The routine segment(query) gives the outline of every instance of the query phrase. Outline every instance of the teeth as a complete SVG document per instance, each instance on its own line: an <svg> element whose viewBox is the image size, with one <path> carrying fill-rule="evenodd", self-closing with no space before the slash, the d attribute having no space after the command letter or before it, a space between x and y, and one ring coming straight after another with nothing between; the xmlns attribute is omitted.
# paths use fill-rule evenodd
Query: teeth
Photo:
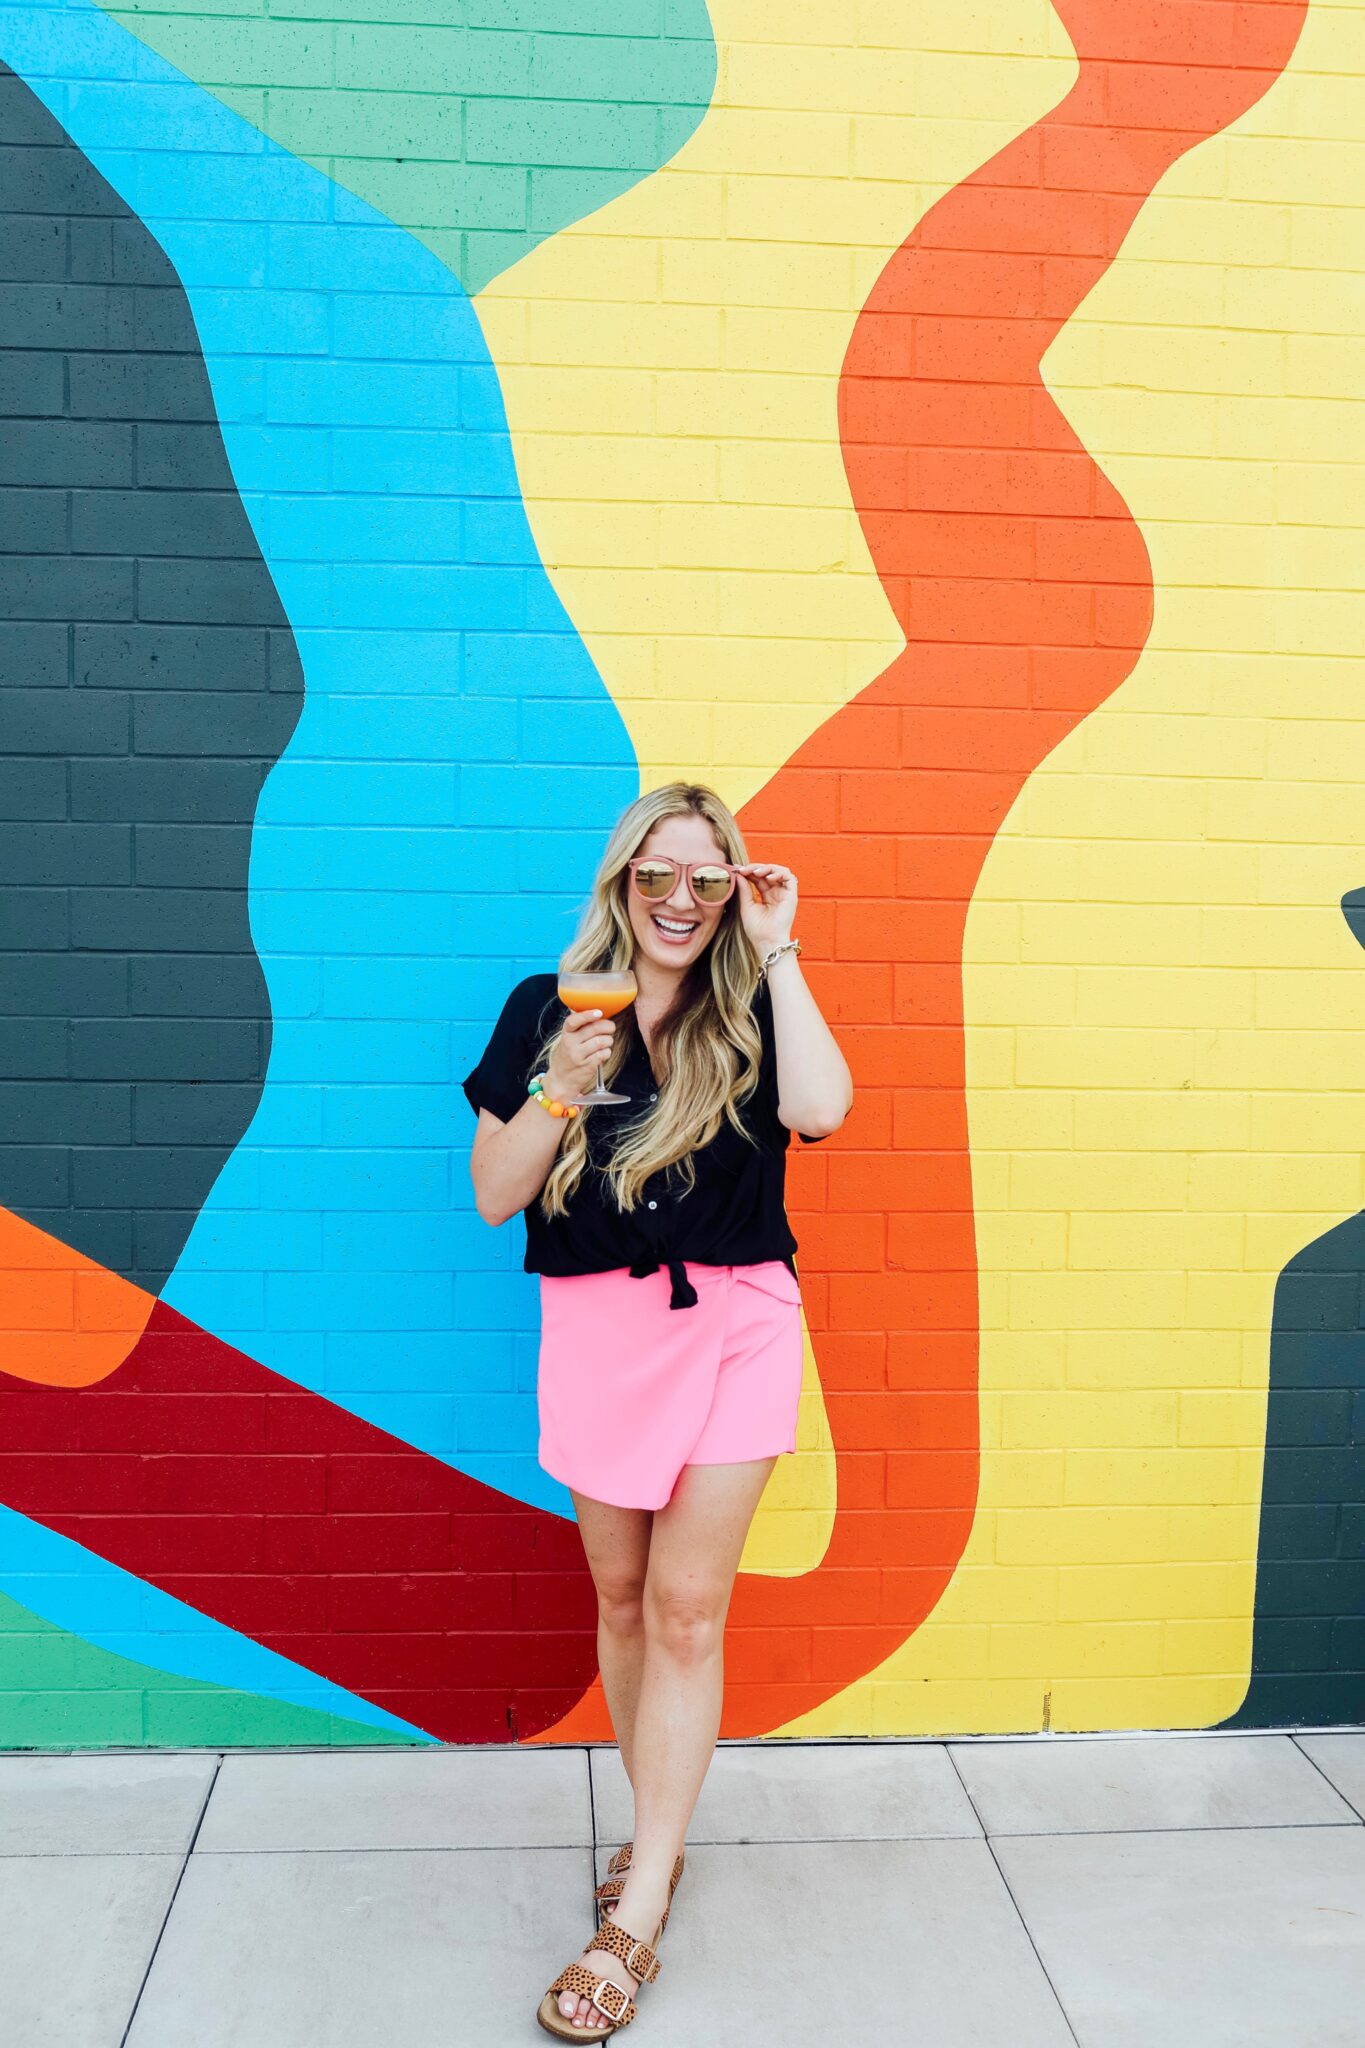
<svg viewBox="0 0 1365 2048"><path fill-rule="evenodd" d="M660 929L672 935L682 936L689 935L696 927L690 924L666 919L657 915L653 919Z"/></svg>

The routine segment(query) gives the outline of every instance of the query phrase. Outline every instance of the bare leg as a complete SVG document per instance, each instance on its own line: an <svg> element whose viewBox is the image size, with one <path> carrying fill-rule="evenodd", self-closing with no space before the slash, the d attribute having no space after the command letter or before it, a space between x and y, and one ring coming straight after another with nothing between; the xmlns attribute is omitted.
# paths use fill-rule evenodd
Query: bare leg
<svg viewBox="0 0 1365 2048"><path fill-rule="evenodd" d="M636 1713L645 1652L643 1598L654 1511L608 1505L573 1491L574 1506L598 1600L598 1658L605 1696L626 1772L633 1782L632 1754Z"/></svg>
<svg viewBox="0 0 1365 2048"><path fill-rule="evenodd" d="M775 1459L738 1464L684 1467L669 1504L654 1513L644 1594L645 1655L634 1719L632 1781L635 1793L634 1854L614 1916L629 1933L650 1940L667 1904L669 1878L715 1747L722 1705L724 1624L745 1539ZM588 2034L601 2030L602 2018L586 2001L564 1993L560 2010L573 2014ZM635 1981L616 1958L594 1951L590 1967L634 1993Z"/></svg>

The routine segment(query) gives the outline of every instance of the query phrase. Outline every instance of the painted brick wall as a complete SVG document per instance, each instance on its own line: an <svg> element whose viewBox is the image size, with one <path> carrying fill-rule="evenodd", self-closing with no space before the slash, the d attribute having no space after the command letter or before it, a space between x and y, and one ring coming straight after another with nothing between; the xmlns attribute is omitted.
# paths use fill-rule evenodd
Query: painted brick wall
<svg viewBox="0 0 1365 2048"><path fill-rule="evenodd" d="M750 1540L730 1619L725 1733L861 1734L1365 1721L1365 1311L1362 1301L1359 615L1361 8L1313 0L991 0L909 21L899 4L657 0L550 8L529 0L209 12L28 1L3 11L0 681L0 1744L480 1740L604 1734L587 1579L565 1496L534 1463L535 1297L515 1240L472 1214L462 1076L513 980L558 958L610 822L636 789L682 774L716 785L754 848L796 867L809 971L855 1069L855 1117L790 1171L809 1337L799 1456L780 1463Z"/></svg>

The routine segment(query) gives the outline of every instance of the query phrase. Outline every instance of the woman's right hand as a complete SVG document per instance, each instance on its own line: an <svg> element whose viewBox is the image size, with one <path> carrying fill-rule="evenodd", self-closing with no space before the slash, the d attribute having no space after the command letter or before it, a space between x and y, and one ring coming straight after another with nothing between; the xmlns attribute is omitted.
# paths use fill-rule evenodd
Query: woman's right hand
<svg viewBox="0 0 1365 2048"><path fill-rule="evenodd" d="M546 1091L552 1100L565 1102L590 1092L595 1084L599 1064L610 1053L616 1025L598 1009L569 1014L546 1071Z"/></svg>

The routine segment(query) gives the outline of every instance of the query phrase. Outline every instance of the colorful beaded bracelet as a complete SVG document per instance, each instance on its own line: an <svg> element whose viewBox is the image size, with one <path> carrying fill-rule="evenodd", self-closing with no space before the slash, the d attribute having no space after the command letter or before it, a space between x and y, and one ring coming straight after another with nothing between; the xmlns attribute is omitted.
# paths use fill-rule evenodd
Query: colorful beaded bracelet
<svg viewBox="0 0 1365 2048"><path fill-rule="evenodd" d="M544 1086L547 1076L542 1074L533 1077L528 1085L528 1095L553 1116L572 1118L577 1117L579 1110L577 1105L563 1104L553 1099L546 1094Z"/></svg>

